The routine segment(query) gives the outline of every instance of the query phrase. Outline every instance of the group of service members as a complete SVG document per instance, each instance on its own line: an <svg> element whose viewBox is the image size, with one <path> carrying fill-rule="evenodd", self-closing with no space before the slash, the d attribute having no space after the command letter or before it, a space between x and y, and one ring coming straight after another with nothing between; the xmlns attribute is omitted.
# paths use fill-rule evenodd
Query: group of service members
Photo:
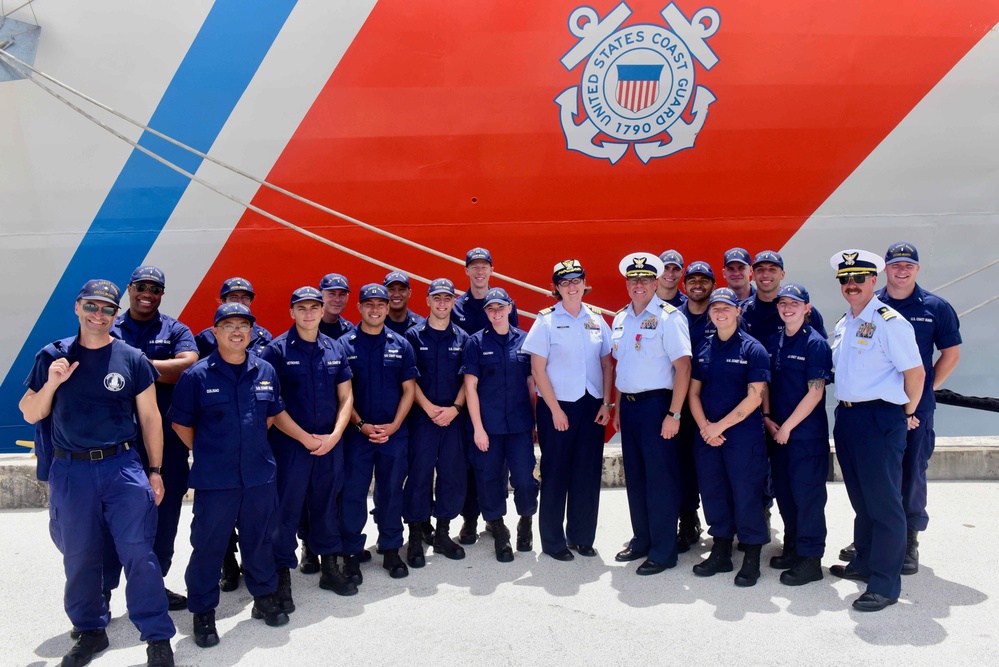
<svg viewBox="0 0 999 667"><path fill-rule="evenodd" d="M832 345L804 286L785 282L781 255L734 248L724 254L724 288L706 261L685 262L678 251L630 254L619 262L630 302L607 324L600 310L584 303L587 273L574 258L553 266L554 306L544 309L528 332L520 330L514 302L503 289L489 288L493 257L482 247L465 255L469 289L460 296L446 277L431 281L426 319L409 309L410 279L397 271L359 289L357 326L342 316L351 292L346 276L328 273L316 287L300 287L290 297L291 328L275 338L252 315L253 287L242 277L224 281L213 326L197 334L159 310L167 280L156 266L138 267L128 283L129 310L119 315L120 290L108 280L89 281L76 299L80 333L40 351L20 405L27 421L36 424L40 478L50 481L52 538L63 553L67 579L65 604L77 641L62 663L81 666L108 646L109 599L124 565L129 613L148 645L149 665L172 665L170 608L192 611L194 642L204 648L219 643L214 614L222 590L237 589L241 573L254 600L251 616L282 626L294 610L290 569L320 574L319 585L340 595L355 595L363 580L369 488L374 477L373 510L383 568L395 579L425 564L425 545L455 561L479 538L477 519L481 512L501 563L533 548L533 515L538 514L541 551L559 562L594 555L606 425L620 431L633 536L616 561L638 561L637 575L663 573L700 539L699 505L713 540L709 557L692 567L699 577L733 571L734 538L745 553L734 584L752 587L760 577L761 546L769 542L768 508L775 497L785 526L782 552L769 561L785 585L799 585L822 579L829 446L824 387L836 377L836 448L856 518L854 540L830 573L869 584L853 607L874 612L898 601L901 575L918 570L917 532L927 527L925 469L933 447L933 389L945 380L959 359L958 321L948 303L917 286L918 253L910 243L896 243L881 257L862 250L845 250L830 259L850 309L835 327ZM164 589L184 495L195 488L186 597ZM518 519L515 543L504 519L511 485ZM888 286L875 294L877 275L887 264ZM541 447L541 484L535 477L535 439ZM461 514L463 522L454 542L449 524ZM410 531L403 561L404 522Z"/></svg>

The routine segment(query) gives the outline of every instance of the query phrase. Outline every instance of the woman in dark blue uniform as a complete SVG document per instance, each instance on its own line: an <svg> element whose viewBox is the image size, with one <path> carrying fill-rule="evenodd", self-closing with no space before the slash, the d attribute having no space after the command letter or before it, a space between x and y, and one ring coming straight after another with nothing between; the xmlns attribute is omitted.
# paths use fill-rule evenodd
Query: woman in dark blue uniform
<svg viewBox="0 0 999 667"><path fill-rule="evenodd" d="M695 461L705 517L714 540L710 556L692 568L698 577L733 571L731 556L733 538L737 534L745 549L744 562L734 581L739 586L754 586L760 575L759 565L761 546L770 540L761 501L767 464L761 403L765 386L769 379L769 358L763 345L740 329L738 298L730 288L720 288L711 293L709 315L718 332L703 341L694 355L689 400L692 414L699 429L695 443Z"/></svg>
<svg viewBox="0 0 999 667"><path fill-rule="evenodd" d="M506 512L507 468L518 515L529 518L537 512L538 483L534 476L536 460L533 446L534 415L532 403L534 388L531 378L530 355L521 349L527 334L508 323L513 303L504 289L494 288L485 293L484 306L489 322L488 326L469 338L463 352L466 400L473 431L473 442L469 446L470 457L474 468L482 516L491 525L497 561L510 563L514 558L510 540L510 534L502 519Z"/></svg>
<svg viewBox="0 0 999 667"><path fill-rule="evenodd" d="M785 585L800 585L823 579L820 559L824 552L826 532L824 509L827 498L826 487L829 460L828 421L824 405L826 383L831 381L832 360L830 347L823 336L812 328L808 322L811 311L808 291L799 284L789 283L779 289L776 305L785 327L767 342L771 361L771 380L763 405L774 492L785 527L783 553L770 559L771 568L787 570L779 578Z"/></svg>

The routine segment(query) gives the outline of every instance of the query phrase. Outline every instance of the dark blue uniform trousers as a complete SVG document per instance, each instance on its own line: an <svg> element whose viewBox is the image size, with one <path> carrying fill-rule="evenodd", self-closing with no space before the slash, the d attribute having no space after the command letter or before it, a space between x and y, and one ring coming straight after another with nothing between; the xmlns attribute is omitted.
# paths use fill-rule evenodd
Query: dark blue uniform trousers
<svg viewBox="0 0 999 667"><path fill-rule="evenodd" d="M559 405L568 417L569 427L566 431L557 431L554 427L551 410L543 400L538 401L536 411L541 452L540 471L541 476L539 518L539 529L543 552L556 553L566 548L567 542L576 545L593 546L597 523L601 483L605 427L594 422L603 400L585 394L575 402L559 401Z"/></svg>
<svg viewBox="0 0 999 667"><path fill-rule="evenodd" d="M278 503L276 484L272 483L246 488L224 489L197 489L194 497L191 542L193 550L185 576L188 593L188 609L193 613L204 613L216 608L220 597L219 574L234 525L239 522L238 542L247 589L255 597L274 593L277 587L277 577L274 559L273 537Z"/></svg>
<svg viewBox="0 0 999 667"><path fill-rule="evenodd" d="M829 451L828 440L824 438L800 439L791 438L787 444L779 445L767 434L767 443L770 459L774 492L784 526L784 544L795 546L799 556L820 558L824 555L826 532L824 509L827 499L826 483L829 469Z"/></svg>
<svg viewBox="0 0 999 667"><path fill-rule="evenodd" d="M298 563L296 552L298 544L296 537L306 508L310 523L306 538L313 553L327 555L341 553L342 547L338 518L338 500L344 481L343 445L342 441L323 456L315 456L298 442L281 438L280 442L272 442L277 468L278 513L274 538L274 556L277 567L296 568Z"/></svg>
<svg viewBox="0 0 999 667"><path fill-rule="evenodd" d="M487 521L494 521L505 516L507 511L508 486L513 485L516 510L519 516L533 516L538 510L538 483L534 476L536 461L531 432L509 434L490 434L488 451L482 453L470 438L468 445L469 455L474 465L482 516Z"/></svg>
<svg viewBox="0 0 999 667"><path fill-rule="evenodd" d="M926 474L929 460L935 448L935 434L933 428L934 411L925 410L915 413L921 425L906 433L906 446L903 458L902 481L902 491L903 507L906 513L908 530L925 531L929 520L926 509L927 499L927 485Z"/></svg>
<svg viewBox="0 0 999 667"><path fill-rule="evenodd" d="M672 391L666 394L632 401L623 398L619 406L620 413L622 454L633 536L629 546L636 552L647 553L650 560L669 566L676 565L678 557L676 536L681 497L681 472L679 450L676 439L666 440L661 437L662 425L672 399Z"/></svg>
<svg viewBox="0 0 999 667"><path fill-rule="evenodd" d="M464 443L464 420L459 416L446 427L437 426L421 410L410 420L410 439L408 453L408 475L404 489L403 518L408 523L426 521L432 516L449 521L457 517L465 501L467 477L467 467ZM437 471L435 492L434 475Z"/></svg>
<svg viewBox="0 0 999 667"><path fill-rule="evenodd" d="M880 401L870 401L849 407L837 406L834 433L837 455L849 497L856 514L854 525L854 542L857 552L850 565L854 570L870 578L867 590L889 598L897 598L901 590L901 573L906 545L906 518L901 495L902 460L906 442L906 423L902 406Z"/></svg>
<svg viewBox="0 0 999 667"><path fill-rule="evenodd" d="M373 444L355 428L345 434L344 443L344 465L345 475L340 508L342 548L344 554L356 554L364 550L366 537L363 531L368 518L367 499L373 474L377 491L377 506L376 523L378 530L378 544L381 549L399 549L403 543L402 509L403 505L403 485L407 475L408 434L393 434L385 444Z"/></svg>
<svg viewBox="0 0 999 667"><path fill-rule="evenodd" d="M741 544L768 544L769 538L762 502L764 482L769 468L762 425L754 419L750 424L742 423L730 428L723 434L727 440L718 448L706 444L698 431L695 443L695 460L705 519L709 525L708 533L714 537L730 539L737 535Z"/></svg>
<svg viewBox="0 0 999 667"><path fill-rule="evenodd" d="M679 460L680 512L695 512L701 507L694 454L695 435L698 430L687 402L685 400L681 413L681 419L679 431L674 438L675 446L678 450Z"/></svg>
<svg viewBox="0 0 999 667"><path fill-rule="evenodd" d="M129 617L139 630L142 641L167 640L175 634L174 625L167 612L167 603L160 566L152 548L157 525L156 504L138 453L133 449L99 461L54 459L49 475L50 503L50 533L63 554L66 577L64 604L66 612L75 627L81 630L97 630L107 627L110 617L102 594L105 540L110 539L126 574L126 598Z"/></svg>

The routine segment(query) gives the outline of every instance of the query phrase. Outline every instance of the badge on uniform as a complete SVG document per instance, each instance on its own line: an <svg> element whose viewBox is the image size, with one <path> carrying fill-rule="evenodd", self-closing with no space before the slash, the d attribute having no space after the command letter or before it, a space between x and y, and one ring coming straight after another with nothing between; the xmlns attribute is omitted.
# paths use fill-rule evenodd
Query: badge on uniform
<svg viewBox="0 0 999 667"><path fill-rule="evenodd" d="M856 336L860 338L873 338L876 328L874 324L867 322L865 322L858 327L857 331Z"/></svg>
<svg viewBox="0 0 999 667"><path fill-rule="evenodd" d="M637 351L641 349L641 344L642 334L637 334L635 338L635 350Z"/></svg>
<svg viewBox="0 0 999 667"><path fill-rule="evenodd" d="M587 319L584 325L584 329L589 330L599 330L600 328L599 323L592 319Z"/></svg>
<svg viewBox="0 0 999 667"><path fill-rule="evenodd" d="M658 317L652 316L642 321L640 327L642 329L656 329L659 321Z"/></svg>

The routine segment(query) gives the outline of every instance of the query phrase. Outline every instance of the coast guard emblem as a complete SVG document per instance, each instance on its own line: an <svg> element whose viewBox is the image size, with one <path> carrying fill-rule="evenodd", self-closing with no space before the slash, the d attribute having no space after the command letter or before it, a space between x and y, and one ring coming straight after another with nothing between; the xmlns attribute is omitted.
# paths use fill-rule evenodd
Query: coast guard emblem
<svg viewBox="0 0 999 667"><path fill-rule="evenodd" d="M591 7L579 7L570 14L569 30L580 41L561 58L562 65L571 72L583 63L580 85L564 90L554 101L560 108L560 121L568 149L616 164L633 145L639 159L644 163L691 148L706 119L708 108L716 99L710 89L695 84L695 63L710 71L719 60L706 41L720 28L720 15L714 8L702 8L688 21L672 1L660 13L666 24L634 24L622 27L632 12L623 1L602 19ZM584 118L578 125L575 120L579 115Z"/></svg>
<svg viewBox="0 0 999 667"><path fill-rule="evenodd" d="M117 392L123 389L126 384L122 375L116 372L111 372L106 375L104 379L104 386L110 391Z"/></svg>

